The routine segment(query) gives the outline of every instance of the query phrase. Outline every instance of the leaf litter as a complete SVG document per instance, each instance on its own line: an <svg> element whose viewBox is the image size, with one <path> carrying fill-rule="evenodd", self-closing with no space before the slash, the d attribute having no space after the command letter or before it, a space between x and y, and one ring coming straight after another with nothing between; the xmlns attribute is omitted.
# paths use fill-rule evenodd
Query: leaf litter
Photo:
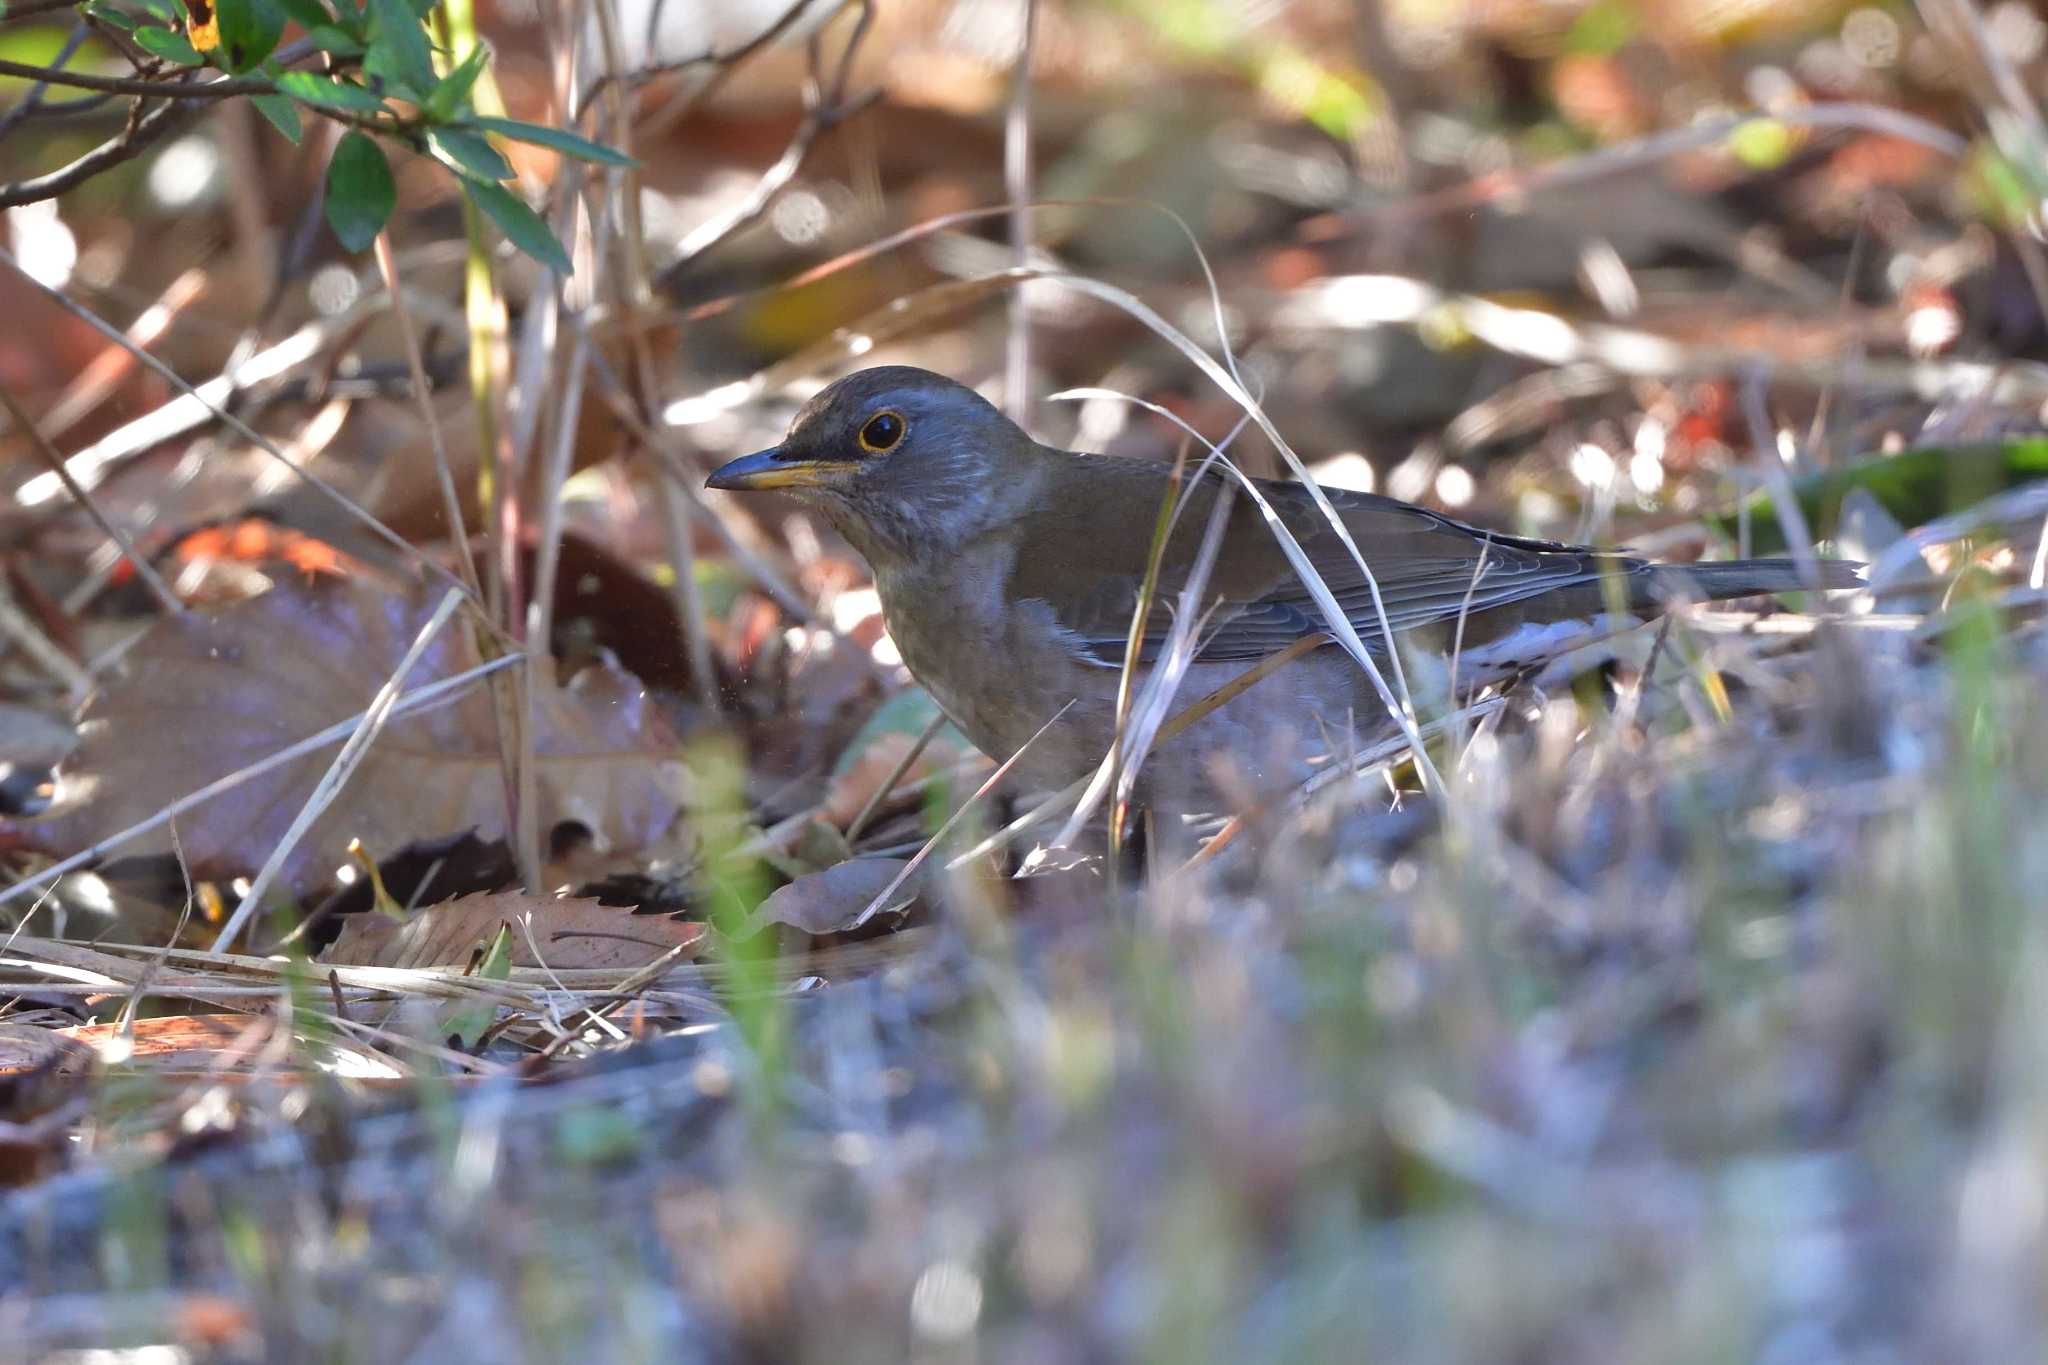
<svg viewBox="0 0 2048 1365"><path fill-rule="evenodd" d="M625 737L573 711L563 729L622 766L565 780L542 825L620 852L611 873L566 900L506 893L502 748L483 687L438 712L399 719L370 752L284 884L308 901L332 882L347 835L421 865L396 894L331 895L341 939L322 958L93 941L100 921L0 944L0 982L41 1029L139 1004L253 1013L72 1026L102 1049L104 1098L137 1080L151 1037L191 1039L188 1084L130 1114L97 1111L75 1126L84 1164L0 1216L0 1281L29 1286L22 1341L86 1345L65 1304L140 1306L169 1323L180 1304L257 1355L506 1356L561 1342L591 1358L1661 1359L1682 1341L1711 1355L2034 1358L2042 1036L2027 977L2047 961L2034 908L2046 876L2035 489L1957 512L1951 475L1986 415L2032 441L2033 341L1901 358L1865 295L1938 257L1963 261L1950 313L1976 327L1985 309L1960 284L2000 290L1997 312L2039 325L2027 286L1970 264L1945 154L1827 226L1805 220L1815 177L1797 161L1754 176L1718 149L1730 132L1900 126L1877 106L1828 101L1768 126L1736 113L1565 158L1532 178L1575 184L1522 202L1532 177L1485 160L1453 67L1402 194L1333 166L1339 194L1300 194L1256 227L1243 210L1312 165L1276 133L1269 103L1343 93L1351 35L1253 56L1260 101L1234 127L1119 99L1118 137L1056 152L1195 207L1244 330L1245 387L1303 450L1350 456L1403 496L1484 502L1487 521L1698 546L1753 479L1753 439L1825 504L1850 484L1911 530L1869 533L1898 569L1838 618L1783 607L1701 613L1599 667L1558 672L1419 730L1450 796L1416 791L1416 755L1361 747L1285 808L1242 811L1195 868L1152 867L1114 895L1098 861L1064 878L937 875L956 848L1014 829L1005 795L890 892L986 766L912 765L910 733L868 713L899 681L858 624L831 632L719 561L702 580L588 582L586 619L547 642L630 691L614 653L679 696L708 680L658 672L702 589L730 729L745 735L744 778L667 787L646 766L695 756L656 716ZM723 425L691 436L772 440L779 385L949 323L900 358L988 374L970 311L1064 265L987 273L1010 254L935 218L802 275L848 287L823 317L817 289L718 300L698 311L674 375L632 376ZM154 662L200 680L162 709L130 675L67 773L110 802L149 779L119 746L150 747L159 764L196 762L155 732L198 723L200 702L269 728L228 762L359 713L426 612L413 600L315 718L290 659L276 663L282 697L174 648ZM1501 65L1555 78L1567 113L1591 88L1634 98L1659 27L1601 5L1533 45L1511 15L1461 32ZM1160 392L1159 406L1213 435L1182 368L1098 303L1084 318L1032 298L1047 378ZM200 900L273 849L327 753L287 769L276 791L176 825ZM827 533L785 509L715 508L832 613L847 563ZM946 138L878 138L883 185L914 146L921 204L972 203L986 169L945 170ZM1826 53L1784 62L1799 25L1769 15L1750 93L1790 81L1827 97ZM1042 218L1037 247L1075 257L1151 242L1129 211L1094 214L1086 235ZM1171 454L1179 433L1099 404L1078 423L1131 453ZM1467 428L1510 386L1534 399L1509 454ZM689 528L583 527L638 560L689 547ZM76 803L33 826L35 848L89 846L95 827ZM1110 12L1047 8L1045 67ZM1764 423L1738 428L1735 368L1770 367ZM1560 247L1609 320L1573 322L1585 302L1532 259ZM608 512L647 492L579 439L573 465L606 468ZM584 322L567 293L525 313L535 357L558 321ZM1460 232L1421 232L1421 246L1368 238L1453 205ZM316 629L249 630L245 644L335 654ZM1201 290L1146 286L1155 318L1197 317ZM466 786L394 740L453 741ZM1758 493L1730 535L1775 535L1778 516ZM1497 233L1510 245L1434 256L1432 238ZM1856 72L1854 91L1912 81L1912 61ZM936 236L924 259L869 268L885 248ZM360 1092L373 1075L413 1102L374 1112ZM135 1183L105 1155L173 1154ZM610 905L613 890L732 930ZM1856 11L1919 48L1904 12ZM634 960L579 965L572 954L624 943ZM177 772L150 799L192 789L204 772ZM719 385L727 357L769 368Z"/></svg>
<svg viewBox="0 0 2048 1365"><path fill-rule="evenodd" d="M178 798L363 710L398 662L429 613L426 598L352 583L282 586L223 612L162 620L126 654L120 676L89 700L79 719L80 743L60 767L56 805L14 831L25 846L60 857L114 836ZM535 786L543 831L573 826L606 852L643 853L667 846L691 795L684 742L660 704L629 673L600 660L578 671L565 686L536 678ZM440 707L392 720L351 781L343 801L316 820L281 868L279 886L299 897L332 885L357 839L375 856L391 855L423 839L473 832L485 839L505 838L507 805L496 719L487 690L477 687ZM325 771L329 755L318 753L253 778L180 819L177 832L192 876L209 881L244 876L261 866ZM454 627L434 639L407 682L412 688L453 676L481 662L468 631ZM169 833L153 832L122 847L123 855L172 853Z"/></svg>

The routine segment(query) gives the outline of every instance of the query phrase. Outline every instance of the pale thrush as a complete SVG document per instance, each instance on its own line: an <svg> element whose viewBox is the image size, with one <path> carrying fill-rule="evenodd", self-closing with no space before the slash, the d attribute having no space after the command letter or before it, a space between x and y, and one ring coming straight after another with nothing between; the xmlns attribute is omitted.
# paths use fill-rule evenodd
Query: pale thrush
<svg viewBox="0 0 2048 1365"><path fill-rule="evenodd" d="M1118 681L1171 473L1162 461L1073 453L1039 444L972 389L921 369L889 365L845 376L805 403L780 446L726 463L709 478L713 489L786 491L819 511L871 565L888 629L910 671L965 734L992 756L1008 758L1067 707L1018 764L1023 775L1047 787L1062 785L1099 764L1116 730ZM1331 488L1325 492L1377 583L1379 605L1357 560L1301 484L1254 481L1296 539L1352 628L1386 669L1389 624L1409 665L1456 651L1459 691L1504 680L1686 601L1858 585L1855 565L1819 560L1814 583L1789 559L1663 565L1611 551L1488 532L1393 498ZM1200 807L1211 794L1216 755L1273 779L1299 777L1311 754L1386 733L1389 711L1358 662L1338 647L1313 648L1161 745L1145 765L1143 796L1179 808ZM1205 610L1176 710L1306 637L1328 635L1332 627L1252 500L1237 491L1200 602ZM1158 656L1226 478L1214 471L1188 492L1165 551L1138 658L1148 669Z"/></svg>

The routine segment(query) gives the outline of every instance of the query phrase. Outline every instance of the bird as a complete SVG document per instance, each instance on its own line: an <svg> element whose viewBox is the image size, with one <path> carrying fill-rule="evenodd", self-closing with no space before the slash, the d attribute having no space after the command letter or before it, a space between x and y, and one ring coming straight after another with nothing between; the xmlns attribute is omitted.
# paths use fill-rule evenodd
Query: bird
<svg viewBox="0 0 2048 1365"><path fill-rule="evenodd" d="M1325 488L1328 512L1300 482L1181 478L1162 460L1074 452L1039 443L971 387L918 367L890 365L856 371L823 388L799 409L780 445L724 463L706 481L713 490L786 492L816 511L868 562L888 632L912 676L976 746L1015 767L1025 786L1053 791L1097 769L1118 734L1122 675L1134 640L1139 681L1165 658L1184 668L1175 705L1186 706L1279 657L1284 663L1159 744L1138 769L1138 802L1184 814L1215 810L1228 782L1295 783L1354 742L1392 732L1390 698L1342 643L1346 626L1381 673L1415 684L1424 677L1468 691L1497 684L1689 601L1858 586L1857 566L1844 561L1773 559L1666 565L1619 552L1488 531L1389 496ZM1148 619L1135 631L1164 501L1185 486L1153 575ZM1273 522L1289 532L1328 594L1312 591L1281 544ZM1199 616L1174 636L1190 584Z"/></svg>

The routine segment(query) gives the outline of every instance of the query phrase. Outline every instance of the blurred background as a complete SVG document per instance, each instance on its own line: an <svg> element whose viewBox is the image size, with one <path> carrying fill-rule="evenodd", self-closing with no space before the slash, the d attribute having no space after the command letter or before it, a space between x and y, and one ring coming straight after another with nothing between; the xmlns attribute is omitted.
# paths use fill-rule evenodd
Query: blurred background
<svg viewBox="0 0 2048 1365"><path fill-rule="evenodd" d="M2034 363L2043 339L2039 264L2006 230L2032 213L2026 158L2045 26L2030 5L1211 3L1045 4L1036 12L1027 90L1013 102L1024 17L1006 1L781 6L620 0L611 33L642 167L618 186L623 224L639 232L632 271L612 247L585 240L586 289L621 383L653 385L675 449L695 465L769 444L795 404L846 365L908 358L985 388L1049 440L1087 450L1171 453L1172 424L1109 398L1051 404L1046 395L1078 385L1122 390L1158 402L1218 437L1235 419L1167 344L1117 307L1035 280L1013 291L997 275L1020 263L1114 284L1206 346L1221 320L1246 374L1310 459L1336 481L1533 533L1612 538L1728 503L1758 449L1785 444L1795 474L1917 439L1934 410L1982 386L1971 365L2000 362L2000 395L2048 396ZM442 517L401 353L367 300L379 286L368 258L348 258L319 218L322 160L265 127L243 102L94 179L73 194L8 210L7 232L22 269L146 333L179 374L202 380L266 356L242 388L260 429L288 438L338 486L405 533L431 534ZM171 395L14 273L0 377L79 452L103 498L146 505L142 541L156 554L196 529L251 512L250 483L273 480L229 434L129 427ZM430 368L462 375L450 178L426 158L402 159L392 234L422 300ZM506 105L517 117L560 118L565 90L595 66L575 25L594 20L550 5L480 8ZM571 521L658 556L659 532L636 527L647 465L618 459L624 435L593 396L574 459ZM47 470L16 457L16 572L62 575L65 557L99 546L88 521L52 507ZM17 122L0 144L0 175L56 165L119 125L122 102ZM255 490L272 522L366 553L323 499L289 487ZM67 41L62 12L0 31L6 57L48 58ZM654 374L625 363L618 289L646 288L634 327L650 326ZM515 259L504 283L515 345L541 272ZM1942 432L1983 436L2025 407L1953 411ZM532 190L562 169L546 148L509 151ZM1027 198L1022 252L1006 215L947 217ZM1238 445L1254 469L1277 469L1253 432ZM1022 389L1008 394L1013 334L1021 334ZM1220 307L1203 281L1196 242L1214 271Z"/></svg>
<svg viewBox="0 0 2048 1365"><path fill-rule="evenodd" d="M492 53L476 105L626 150L628 167L501 139L510 188L540 212L572 270L484 222L423 138L385 138L396 190L380 255L343 249L326 202L342 121L308 114L293 143L247 98L168 102L37 82L38 68L168 80L118 23L173 5L16 0L0 37L0 860L0 994L0 1358L161 1346L189 1359L1836 1361L2041 1358L2048 1213L2040 974L2048 955L2047 497L2047 20L2034 4L1809 0L486 0L431 9L430 32ZM1871 565L1868 592L1694 615L1598 664L1442 719L1439 794L1399 754L1284 810L1248 811L1195 864L1134 887L1087 865L1014 881L1022 847L994 854L870 922L852 854L905 858L964 808L987 770L900 668L859 557L789 501L704 492L710 467L776 441L801 401L850 367L912 362L971 383L1052 444L1165 458L1241 424L1186 348L1230 359L1316 476L1502 528L1685 559L1821 546ZM366 707L429 615L418 584L476 586L475 641L429 658L435 671L518 656L534 743L508 755L486 697L357 783L282 867L266 866L324 767L186 815L94 871L50 871L214 776ZM469 968L351 942L384 909L523 885L658 922L702 960L651 983L641 963L502 963L482 1006ZM260 915L231 955L217 940L242 904L314 913L307 942ZM1251 472L1286 473L1254 429L1231 446ZM1000 792L956 836L987 833L1015 812ZM120 153L51 194L46 179L111 145ZM500 797L541 768L519 829Z"/></svg>

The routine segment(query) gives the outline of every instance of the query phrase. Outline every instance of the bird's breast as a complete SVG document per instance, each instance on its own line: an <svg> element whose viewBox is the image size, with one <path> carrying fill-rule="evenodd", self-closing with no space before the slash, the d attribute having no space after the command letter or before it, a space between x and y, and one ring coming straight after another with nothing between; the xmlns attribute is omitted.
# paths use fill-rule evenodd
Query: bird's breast
<svg viewBox="0 0 2048 1365"><path fill-rule="evenodd" d="M943 572L898 569L878 571L876 579L885 621L906 666L942 709L983 749L1000 757L1011 753L1071 696L1072 651L1041 604L1008 602L1001 565L969 562Z"/></svg>

